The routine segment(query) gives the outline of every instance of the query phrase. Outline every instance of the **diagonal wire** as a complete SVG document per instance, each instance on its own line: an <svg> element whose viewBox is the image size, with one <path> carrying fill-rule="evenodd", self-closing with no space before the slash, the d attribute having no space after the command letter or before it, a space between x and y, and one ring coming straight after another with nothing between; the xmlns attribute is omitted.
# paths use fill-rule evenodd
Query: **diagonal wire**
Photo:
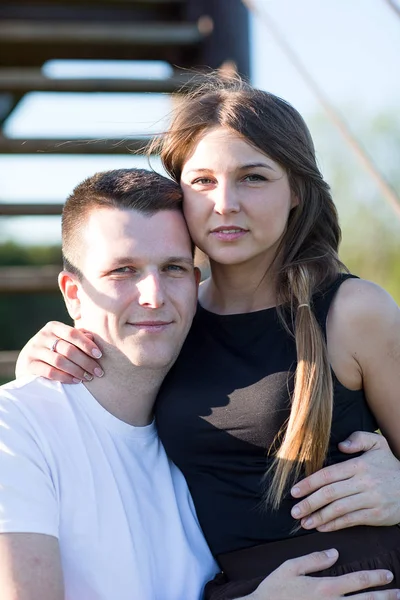
<svg viewBox="0 0 400 600"><path fill-rule="evenodd" d="M372 159L366 152L352 133L347 125L339 113L333 106L316 81L285 38L273 20L267 12L259 9L252 0L241 0L247 9L262 21L267 27L271 35L284 53L288 59L317 98L332 123L336 126L363 166L375 181L384 197L392 207L400 220L400 199L395 190L378 169Z"/></svg>
<svg viewBox="0 0 400 600"><path fill-rule="evenodd" d="M391 8L392 8L396 15L400 18L400 6L394 1L396 0L384 0L385 3Z"/></svg>

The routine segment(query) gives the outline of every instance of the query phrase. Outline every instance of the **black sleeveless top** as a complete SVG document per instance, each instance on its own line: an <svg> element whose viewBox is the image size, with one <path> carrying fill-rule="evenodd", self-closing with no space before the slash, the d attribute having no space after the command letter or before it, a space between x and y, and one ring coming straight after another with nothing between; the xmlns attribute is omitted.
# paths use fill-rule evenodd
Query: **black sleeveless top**
<svg viewBox="0 0 400 600"><path fill-rule="evenodd" d="M295 502L288 493L278 511L267 510L262 502L266 471L272 459L267 455L276 435L289 415L290 399L296 362L295 342L279 322L275 307L247 314L217 315L199 306L190 332L176 363L164 382L156 404L156 415L159 434L169 456L183 472L193 497L199 520L212 552L216 555L271 541L308 533L301 528L293 533L297 522L289 514ZM375 431L377 424L367 405L363 391L349 391L334 376L334 412L327 464L337 463L352 457L339 452L336 445L356 430ZM348 275L342 275L327 289L313 298L313 309L325 334L327 313L335 292Z"/></svg>

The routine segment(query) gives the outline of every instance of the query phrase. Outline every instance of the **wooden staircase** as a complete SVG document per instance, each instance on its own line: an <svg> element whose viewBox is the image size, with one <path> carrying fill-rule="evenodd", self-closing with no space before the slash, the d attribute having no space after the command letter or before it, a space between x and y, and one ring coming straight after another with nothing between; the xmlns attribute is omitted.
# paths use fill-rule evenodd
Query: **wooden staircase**
<svg viewBox="0 0 400 600"><path fill-rule="evenodd" d="M147 141L146 137L123 139L58 139L10 138L4 133L4 125L25 94L34 91L60 93L158 93L175 94L193 75L190 70L216 69L227 63L234 63L241 74L249 78L249 16L241 0L3 0L0 6L0 172L2 167L2 155L75 154L127 154L133 150L139 152ZM47 76L43 67L46 62L54 59L144 61L163 61L172 66L172 74L164 79L140 78L55 78ZM14 267L0 267L0 294L17 293L31 294L57 289L56 266L38 268ZM0 217L5 219L17 215L43 215L60 214L62 205L29 202L13 203L2 195L0 177ZM0 354L0 377L13 378L16 352L4 351Z"/></svg>

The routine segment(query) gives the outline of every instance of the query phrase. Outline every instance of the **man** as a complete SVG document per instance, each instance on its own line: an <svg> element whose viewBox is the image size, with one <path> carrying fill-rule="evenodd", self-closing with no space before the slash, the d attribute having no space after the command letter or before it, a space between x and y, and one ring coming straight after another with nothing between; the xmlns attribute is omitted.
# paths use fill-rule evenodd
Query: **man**
<svg viewBox="0 0 400 600"><path fill-rule="evenodd" d="M106 374L100 382L97 378L72 387L38 378L21 378L0 389L0 586L1 600L200 600L205 583L219 570L204 540L184 478L166 456L155 429L152 414L155 397L165 375L175 361L190 326L195 311L199 273L193 264L193 249L181 210L181 192L176 184L156 174L132 169L100 173L78 185L65 204L62 225L64 269L58 279L69 313L77 327L90 331L103 353ZM355 574L332 580L304 578L304 574L331 566L338 556L332 551L290 561L268 577L248 600L325 599L334 600L367 586L386 583L386 572L369 572L367 582ZM395 599L394 591L368 598Z"/></svg>
<svg viewBox="0 0 400 600"><path fill-rule="evenodd" d="M63 251L66 270L59 275L59 284L69 312L77 327L89 329L101 346L108 369L104 380L87 382L76 387L50 383L41 379L19 380L2 388L1 407L3 418L0 476L1 530L1 598L70 599L199 599L204 582L215 574L216 566L202 535L183 476L167 458L156 433L152 415L153 402L163 378L175 360L191 324L196 304L198 273L194 267L191 242L180 210L181 196L177 185L146 171L121 171L96 175L77 187L66 203L63 214Z"/></svg>

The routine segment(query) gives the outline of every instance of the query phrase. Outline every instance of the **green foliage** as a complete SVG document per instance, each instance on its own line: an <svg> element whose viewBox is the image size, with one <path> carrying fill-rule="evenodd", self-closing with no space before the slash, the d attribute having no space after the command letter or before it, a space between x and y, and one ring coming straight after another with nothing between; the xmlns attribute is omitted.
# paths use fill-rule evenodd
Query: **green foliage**
<svg viewBox="0 0 400 600"><path fill-rule="evenodd" d="M321 169L326 179L330 183L334 200L338 208L343 234L343 239L340 252L341 258L353 273L378 284L385 288L400 305L400 218L383 196L371 174L361 165L354 152L323 114L315 116L310 126L315 140ZM393 189L400 190L400 124L397 114L389 111L372 117L363 115L361 111L347 111L347 120L353 133L371 158L380 172Z"/></svg>
<svg viewBox="0 0 400 600"><path fill-rule="evenodd" d="M60 293L25 294L9 294L0 296L0 328L1 332L0 341L0 350L17 350L23 347L28 340L47 322L51 320L58 320L70 323L70 320Z"/></svg>
<svg viewBox="0 0 400 600"><path fill-rule="evenodd" d="M387 235L387 231L381 228L371 219L369 225L372 223L375 227L375 231L370 231L364 240L359 241L355 243L350 241L350 236L345 236L345 240L341 249L341 258L351 271L361 277L372 281L378 284L391 294L400 306L400 236ZM365 234L368 228L366 225L364 230Z"/></svg>
<svg viewBox="0 0 400 600"><path fill-rule="evenodd" d="M48 320L58 320L70 322L60 291L55 292L15 294L1 294L0 299L0 350L19 350ZM61 249L57 246L20 246L12 242L8 242L0 245L0 266L15 266L59 264L61 269Z"/></svg>
<svg viewBox="0 0 400 600"><path fill-rule="evenodd" d="M22 246L10 241L0 245L0 266L12 266L35 265L42 265L59 264L61 269L62 260L61 253L61 248L58 246Z"/></svg>

